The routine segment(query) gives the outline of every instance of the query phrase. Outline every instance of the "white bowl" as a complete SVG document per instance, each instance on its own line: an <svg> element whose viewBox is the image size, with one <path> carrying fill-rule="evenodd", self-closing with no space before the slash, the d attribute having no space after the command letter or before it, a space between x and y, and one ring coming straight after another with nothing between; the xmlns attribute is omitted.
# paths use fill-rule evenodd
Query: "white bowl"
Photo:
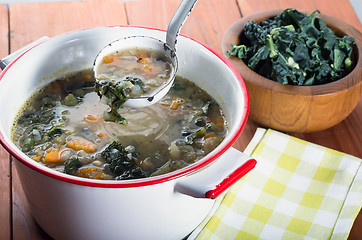
<svg viewBox="0 0 362 240"><path fill-rule="evenodd" d="M28 199L30 210L34 218L47 233L54 238L58 239L181 239L196 227L204 218L211 209L214 201L207 197L214 197L227 188L255 165L255 161L249 161L244 165L248 158L231 147L238 137L246 123L249 107L249 101L246 87L239 73L226 58L203 44L184 36L179 36L176 51L179 63L178 74L193 81L215 98L222 108L228 122L229 131L223 142L213 151L201 160L185 168L164 175L137 180L111 181L86 179L61 173L43 166L26 156L11 140L11 131L15 117L21 107L34 91L60 76L66 73L91 67L97 53L107 44L117 39L127 36L142 35L165 39L165 31L140 27L120 26L87 29L64 34L50 39L30 49L6 67L0 76L0 142L17 159L16 166L24 190Z"/></svg>

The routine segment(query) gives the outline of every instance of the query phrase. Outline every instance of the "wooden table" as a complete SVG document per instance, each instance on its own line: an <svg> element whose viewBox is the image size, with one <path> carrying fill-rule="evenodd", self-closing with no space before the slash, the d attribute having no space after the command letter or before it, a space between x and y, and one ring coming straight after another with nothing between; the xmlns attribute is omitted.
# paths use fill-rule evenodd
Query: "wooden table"
<svg viewBox="0 0 362 240"><path fill-rule="evenodd" d="M108 25L140 25L166 29L169 21L181 0L130 0L122 2L122 0L95 0L91 1L57 2L53 3L34 3L6 5L0 3L0 58L45 35L51 37L69 31L85 28ZM340 18L362 31L362 27L353 9L347 0L281 0L277 1L263 0L199 0L196 6L181 31L182 34L187 35L207 44L221 53L221 40L226 29L235 21L241 17L265 9L294 7L298 9L313 10L318 9L323 13ZM6 150L0 147L0 239L51 239L48 235L37 225L31 216L28 207L17 173ZM303 139L362 158L362 99L356 108L348 118L336 126L324 131L307 134L290 134ZM249 120L234 147L240 150L244 150L255 132L257 125ZM352 229L349 239L362 239L362 214L360 213Z"/></svg>

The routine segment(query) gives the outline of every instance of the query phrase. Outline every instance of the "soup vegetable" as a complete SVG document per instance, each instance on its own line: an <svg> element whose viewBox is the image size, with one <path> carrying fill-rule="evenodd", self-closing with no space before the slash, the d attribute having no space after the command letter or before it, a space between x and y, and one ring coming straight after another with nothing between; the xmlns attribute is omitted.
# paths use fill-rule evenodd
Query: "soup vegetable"
<svg viewBox="0 0 362 240"><path fill-rule="evenodd" d="M95 81L92 76L92 70L88 70L72 73L51 83L38 91L29 99L20 113L14 125L12 137L14 142L33 160L64 173L86 178L118 180L140 178L164 174L184 167L197 161L211 151L223 140L227 130L227 125L221 109L217 103L205 92L190 81L179 76L176 77L174 85L166 96L159 102L148 107L135 109L124 107L117 111L129 120L127 126L118 123L105 121L103 113L111 108L100 100L94 89Z"/></svg>
<svg viewBox="0 0 362 240"><path fill-rule="evenodd" d="M96 85L95 89L100 97L104 96L107 103L111 108L110 111L105 113L104 118L107 121L119 122L126 125L127 124L127 120L119 114L118 109L124 105L128 98L147 97L152 96L163 86L164 86L174 73L174 70L170 59L165 56L162 52L148 50L140 48L134 48L114 52L103 57L102 60L95 70Z"/></svg>
<svg viewBox="0 0 362 240"><path fill-rule="evenodd" d="M243 32L246 38L245 44L237 45L233 44L231 51L226 54L240 58L252 69L259 74L265 77L283 84L298 85L314 85L323 84L335 81L347 75L352 69L352 61L351 56L354 43L354 38L348 36L338 37L333 32L320 17L315 16L316 11L309 15L300 12L295 9L286 9L275 18L263 21L259 24L252 21L245 24Z"/></svg>

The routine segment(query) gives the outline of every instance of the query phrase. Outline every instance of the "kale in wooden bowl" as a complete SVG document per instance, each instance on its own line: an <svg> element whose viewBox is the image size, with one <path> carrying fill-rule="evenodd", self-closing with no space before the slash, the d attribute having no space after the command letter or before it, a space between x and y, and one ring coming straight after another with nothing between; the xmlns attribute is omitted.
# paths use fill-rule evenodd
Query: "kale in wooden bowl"
<svg viewBox="0 0 362 240"><path fill-rule="evenodd" d="M260 125L282 131L291 132L310 132L319 131L334 126L346 118L353 110L361 98L362 88L362 34L354 27L332 16L325 15L315 11L298 12L293 9L276 9L263 11L246 16L233 23L225 32L222 43L222 52L238 70L245 81L248 89L250 100L249 118ZM277 23L275 19L283 19L284 23ZM301 27L301 22L308 23ZM260 41L255 36L261 36ZM291 38L297 42L292 43Z"/></svg>
<svg viewBox="0 0 362 240"><path fill-rule="evenodd" d="M247 22L244 26L244 33L247 43L238 45L232 43L232 48L228 55L240 58L252 69L256 72L265 77L284 84L301 85L314 85L327 83L340 79L349 73L352 68L352 59L351 61L352 48L355 41L353 37L349 36L338 37L327 25L325 21L320 17L316 16L317 10L308 15L295 9L285 9L282 13L273 18L263 21L259 24L254 21Z"/></svg>

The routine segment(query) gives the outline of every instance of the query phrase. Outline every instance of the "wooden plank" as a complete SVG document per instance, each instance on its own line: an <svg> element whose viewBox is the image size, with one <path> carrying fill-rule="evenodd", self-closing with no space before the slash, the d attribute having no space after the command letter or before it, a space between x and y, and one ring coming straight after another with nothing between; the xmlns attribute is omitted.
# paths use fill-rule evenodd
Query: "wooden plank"
<svg viewBox="0 0 362 240"><path fill-rule="evenodd" d="M0 204L1 208L0 209L0 232L3 239L11 239L11 186L10 159L9 155L4 148L0 146Z"/></svg>
<svg viewBox="0 0 362 240"><path fill-rule="evenodd" d="M0 231L2 239L11 239L11 179L10 157L6 150L0 145L0 207ZM8 36L9 32L8 23L8 5L4 4L0 4L0 58L6 57L9 53L9 40Z"/></svg>
<svg viewBox="0 0 362 240"><path fill-rule="evenodd" d="M129 1L125 2L126 11L128 16L128 20L130 25L150 27L162 29L166 30L169 22L171 18L179 3L175 0L170 0L166 1L162 0L147 0L141 1L137 0L135 1ZM187 22L184 24L187 25Z"/></svg>
<svg viewBox="0 0 362 240"><path fill-rule="evenodd" d="M356 28L360 31L362 31L362 26L358 19L357 15L348 0L315 0L311 1L289 0L269 1L271 0L256 0L252 1L248 0L237 0L241 10L243 16L256 12L268 9L276 9L295 8L301 10L315 10L317 9L323 14L334 16L350 24Z"/></svg>
<svg viewBox="0 0 362 240"><path fill-rule="evenodd" d="M235 0L199 0L181 29L180 33L188 36L205 43L219 52L221 52L221 41L224 33L229 26L240 17L240 13L237 7ZM162 0L146 0L142 1L130 1L125 2L130 25L137 25L166 29L172 17L180 2L180 0L170 0L166 1Z"/></svg>
<svg viewBox="0 0 362 240"><path fill-rule="evenodd" d="M8 16L9 18L8 11L8 5L6 4L0 4L0 59L8 55L9 53L9 40L8 36L9 32L8 23ZM0 71L1 73L1 69Z"/></svg>
<svg viewBox="0 0 362 240"><path fill-rule="evenodd" d="M0 207L1 205L0 212L0 232L3 239L11 239L11 181L11 176L10 157L6 150L0 145Z"/></svg>
<svg viewBox="0 0 362 240"><path fill-rule="evenodd" d="M113 25L124 25L128 23L123 1L111 0L104 1L98 0L93 1L56 2L12 4L10 8L11 52L16 50L37 39L43 36L47 36L51 37L57 35L67 32L91 27Z"/></svg>
<svg viewBox="0 0 362 240"><path fill-rule="evenodd" d="M16 50L29 43L45 35L51 37L62 33L85 28L110 25L127 25L127 19L124 5L122 1L112 0L102 1L96 0L92 1L58 2L54 3L47 2L43 3L15 4L10 6L11 51ZM12 190L13 200L13 239L50 239L47 235L36 223L31 216L24 192L23 191L16 171L13 170L12 180L13 186Z"/></svg>

